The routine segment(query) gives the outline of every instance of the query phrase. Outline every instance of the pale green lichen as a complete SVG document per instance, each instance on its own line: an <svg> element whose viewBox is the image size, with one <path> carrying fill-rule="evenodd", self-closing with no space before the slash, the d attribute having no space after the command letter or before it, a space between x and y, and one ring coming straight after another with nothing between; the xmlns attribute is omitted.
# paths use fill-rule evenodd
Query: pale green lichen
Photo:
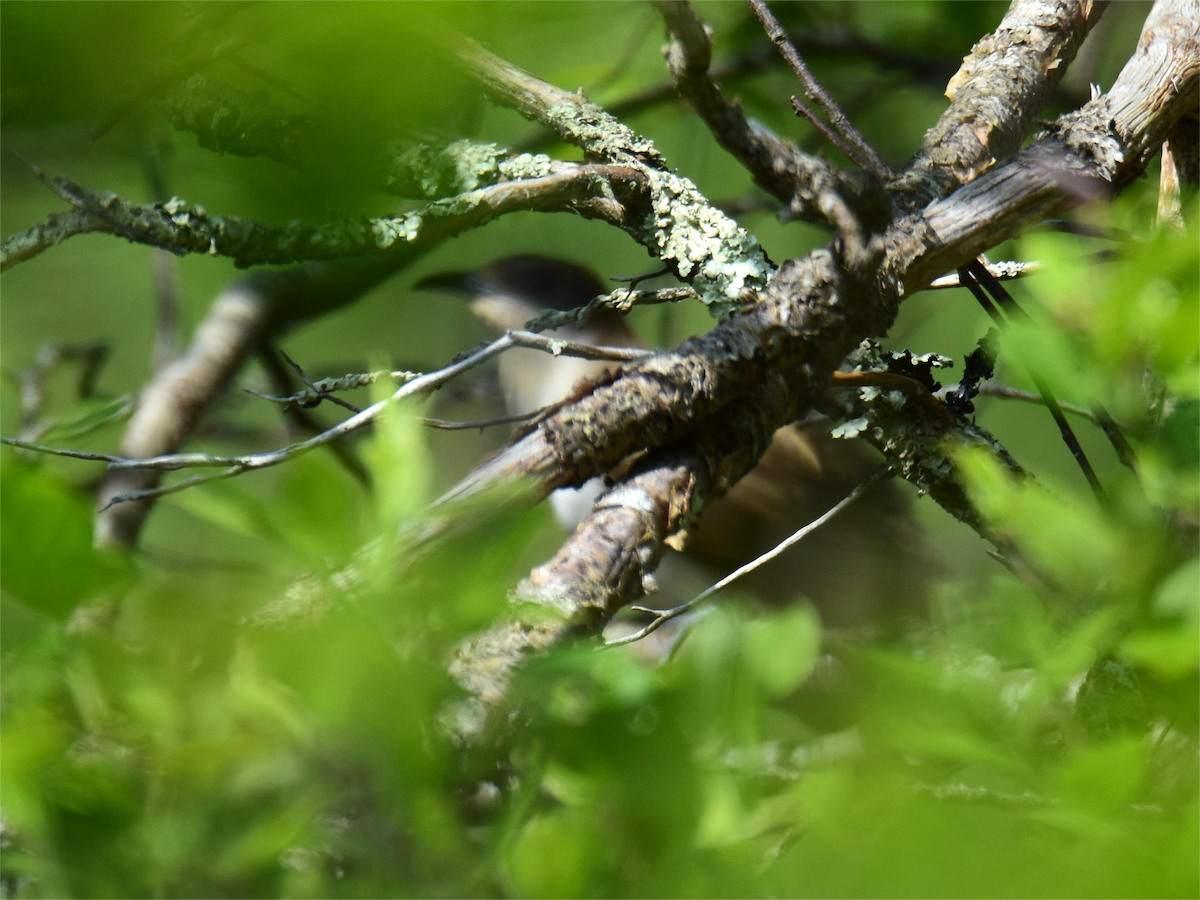
<svg viewBox="0 0 1200 900"><path fill-rule="evenodd" d="M476 190L503 180L538 177L552 172L553 161L544 155L522 154L514 156L494 143L478 143L465 139L452 142L444 146L418 145L389 147L391 155L386 182L388 189L403 195L432 198Z"/></svg>
<svg viewBox="0 0 1200 900"><path fill-rule="evenodd" d="M452 161L455 177L452 191L458 192L475 190L484 183L489 183L499 176L499 162L505 153L496 144L478 144L465 140L460 140L452 143L446 147L444 152Z"/></svg>
<svg viewBox="0 0 1200 900"><path fill-rule="evenodd" d="M837 439L846 439L855 438L865 430L870 423L866 416L861 416L842 423L831 430L831 436Z"/></svg>
<svg viewBox="0 0 1200 900"><path fill-rule="evenodd" d="M570 142L586 149L589 155L613 163L639 165L648 162L658 163L662 160L652 142L642 137L598 106L580 95L577 101L565 100L552 106L545 112L543 121Z"/></svg>
<svg viewBox="0 0 1200 900"><path fill-rule="evenodd" d="M741 295L746 289L759 290L765 288L774 270L757 240L722 212L711 205L690 180L665 171L648 170L653 212L644 223L643 240L656 256L669 264L673 263L680 277L688 279L714 315L721 315L744 303Z"/></svg>
<svg viewBox="0 0 1200 900"><path fill-rule="evenodd" d="M552 174L555 164L554 160L545 155L523 153L501 160L499 167L499 173L504 179L515 180L537 178Z"/></svg>
<svg viewBox="0 0 1200 900"><path fill-rule="evenodd" d="M381 249L386 249L400 240L411 243L419 236L422 224L422 214L415 212L396 218L372 219L369 223L375 238L375 245Z"/></svg>
<svg viewBox="0 0 1200 900"><path fill-rule="evenodd" d="M978 525L978 518L957 482L954 455L962 447L980 447L1011 469L1019 472L1019 467L989 432L974 424L961 419L949 427L901 410L908 401L902 394L873 387L838 388L830 392L830 398L848 419L830 432L836 438L864 438L883 454L891 469L917 487L920 494L932 493L947 510L964 521ZM952 364L951 360L936 354L914 356L906 352L885 352L875 341L865 340L847 357L841 368L846 371L865 372L889 372L897 362L910 373L914 367L945 368Z"/></svg>

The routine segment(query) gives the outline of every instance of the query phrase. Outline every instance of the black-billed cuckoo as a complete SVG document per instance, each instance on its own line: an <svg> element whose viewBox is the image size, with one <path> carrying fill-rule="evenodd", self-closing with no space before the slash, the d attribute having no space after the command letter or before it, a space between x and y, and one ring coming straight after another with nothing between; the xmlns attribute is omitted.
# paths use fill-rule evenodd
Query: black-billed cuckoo
<svg viewBox="0 0 1200 900"><path fill-rule="evenodd" d="M765 600L777 602L802 597L813 600L827 623L837 625L876 624L914 610L926 585L930 563L919 532L908 516L905 500L891 484L881 483L775 560L747 576L742 583ZM862 448L849 441L833 440L821 427L792 425L780 429L757 467L720 499L704 507L697 527L687 536L684 554L709 569L692 582L712 581L762 554L836 504L878 467ZM418 289L439 289L467 295L472 313L494 333L521 328L545 309L574 310L607 291L590 269L562 260L533 254L500 258L473 272L449 272L424 278L415 285ZM565 398L582 381L596 379L619 363L560 357L531 349L513 349L499 356L499 377L508 411L515 415L529 413ZM621 314L605 313L593 316L582 328L563 328L546 334L553 337L607 346L642 347ZM604 486L598 478L580 488L556 491L550 500L564 527L575 528ZM692 585L671 591L670 578L680 576L680 566L666 559L663 579L666 606L685 598Z"/></svg>

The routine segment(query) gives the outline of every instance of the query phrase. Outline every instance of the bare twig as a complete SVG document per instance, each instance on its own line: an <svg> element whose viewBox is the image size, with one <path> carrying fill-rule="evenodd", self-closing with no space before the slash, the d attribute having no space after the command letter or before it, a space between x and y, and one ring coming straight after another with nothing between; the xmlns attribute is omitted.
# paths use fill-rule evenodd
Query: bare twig
<svg viewBox="0 0 1200 900"><path fill-rule="evenodd" d="M344 442L334 442L327 445L329 450L357 482L369 488L371 483L370 475L354 450ZM277 390L284 391L290 390L291 383L287 370L268 346L264 344L260 349L258 354L261 364ZM325 430L325 426L313 415L299 405L289 403L283 407L283 414L300 433L315 435Z"/></svg>
<svg viewBox="0 0 1200 900"><path fill-rule="evenodd" d="M654 615L654 619L641 629L618 639L606 641L603 646L610 647L632 643L643 639L669 621L687 613L740 578L774 559L808 535L815 531L852 503L872 484L880 478L879 474L855 487L848 495L815 520L802 527L769 551L735 570L687 602L667 610L656 610L644 607L631 607L632 609Z"/></svg>
<svg viewBox="0 0 1200 900"><path fill-rule="evenodd" d="M978 390L979 394L1034 403L1044 406L1045 400L1038 394L1021 390L1007 386L988 382L979 386ZM1059 401L1061 409L1094 422L1098 421L1096 415L1093 411L1078 405Z"/></svg>
<svg viewBox="0 0 1200 900"><path fill-rule="evenodd" d="M1095 404L1096 420L1114 448L1121 463L1134 472L1138 471L1136 456L1131 446L1120 428L1101 404ZM990 274L982 263L975 261L972 274L980 280L1008 313L1027 318L1024 312L1004 287ZM1048 398L1047 405L1057 405L1057 401ZM1061 419L1061 412L1056 420ZM1040 391L1042 386L1038 385Z"/></svg>
<svg viewBox="0 0 1200 900"><path fill-rule="evenodd" d="M792 95L789 100L795 113L806 120L829 142L853 161L857 162L856 151L852 145L796 96Z"/></svg>
<svg viewBox="0 0 1200 900"><path fill-rule="evenodd" d="M318 386L305 372L303 368L288 355L281 347L279 353L304 384L321 399L329 401L354 413L362 412L362 408L334 395Z"/></svg>
<svg viewBox="0 0 1200 900"><path fill-rule="evenodd" d="M986 264L985 269L997 281L1009 281L1035 274L1043 270L1044 264L1039 261L1002 261ZM935 279L927 286L926 290L937 290L964 287L958 275L954 273ZM1111 249L1103 249L1083 256L1080 261L1086 263L1105 263L1118 259L1118 251ZM985 265L980 261L980 266Z"/></svg>
<svg viewBox="0 0 1200 900"><path fill-rule="evenodd" d="M784 30L767 7L764 0L745 0L762 24L767 35L776 46L799 80L809 100L816 103L827 115L833 128L844 142L836 142L844 152L879 183L886 183L893 175L892 170L852 124L834 100L814 78ZM816 125L819 121L796 97L792 99L796 110ZM834 135L821 129L832 139Z"/></svg>
<svg viewBox="0 0 1200 900"><path fill-rule="evenodd" d="M527 413L495 417L486 419L458 421L425 417L420 420L422 424L439 430L483 430L488 428L502 425L519 424L529 422L545 414L548 408L544 407Z"/></svg>
<svg viewBox="0 0 1200 900"><path fill-rule="evenodd" d="M1041 376L1031 370L1030 374L1039 393L1058 427L1063 440L1078 464L1098 500L1106 502L1105 492L1074 432L1067 421L1054 394ZM987 273L983 265L977 262L959 270L959 279L971 292L997 325L1003 326L1005 321L997 306L991 302L976 278ZM1011 315L1020 310L1005 291L996 298Z"/></svg>
<svg viewBox="0 0 1200 900"><path fill-rule="evenodd" d="M316 405L328 393L336 391L351 390L369 386L383 379L390 379L399 385L418 377L421 373L406 371L379 371L322 379L317 381L307 389L285 396L273 395L249 388L242 389L247 393L276 403L306 407Z"/></svg>
<svg viewBox="0 0 1200 900"><path fill-rule="evenodd" d="M830 194L854 196L866 203L870 198L864 195L864 186L845 176L833 164L804 152L792 142L783 140L760 123L748 119L739 105L727 99L709 76L712 42L706 27L686 0L659 0L655 4L675 39L668 51L668 63L676 90L702 118L716 140L750 172L758 185L784 203L790 218L812 221L830 221L819 201Z"/></svg>
<svg viewBox="0 0 1200 900"><path fill-rule="evenodd" d="M790 33L789 38L798 49L810 55L823 54L843 59L850 57L865 59L884 68L908 73L919 82L940 87L955 73L959 60L911 55L853 33L837 31L820 33ZM774 44L765 42L740 54L713 64L709 76L714 83L722 84L768 70L780 59ZM650 87L606 104L612 114L622 118L639 113L651 107L674 99L678 93L672 81Z"/></svg>
<svg viewBox="0 0 1200 900"><path fill-rule="evenodd" d="M1019 261L1002 261L987 264L988 271L999 280L1010 280L1025 277L1040 271L1043 267L1043 263L1036 261L1023 262ZM963 287L964 285L958 274L954 273L936 279L929 284L926 290L939 290Z"/></svg>
<svg viewBox="0 0 1200 900"><path fill-rule="evenodd" d="M216 477L227 477L280 464L335 441L372 422L389 406L407 397L432 391L456 376L509 349L519 347L543 350L554 355L566 355L584 359L630 361L646 356L648 351L632 348L597 347L576 342L556 340L524 331L512 331L439 370L419 376L404 384L389 397L379 401L337 424L308 439L274 450L255 454L221 455L194 453L169 454L145 458L133 458L55 448L13 438L0 438L0 442L23 449L69 457L107 462L110 469L150 469L164 471L200 467L228 467L227 471ZM119 493L103 505L102 511L118 503L160 497L208 479L194 478L175 484Z"/></svg>
<svg viewBox="0 0 1200 900"><path fill-rule="evenodd" d="M236 476L246 470L245 466L234 464L224 471L216 474L192 476L177 482L145 489L136 490L114 494L98 509L98 513L103 513L120 504L151 499L155 499L172 494L197 485Z"/></svg>
<svg viewBox="0 0 1200 900"><path fill-rule="evenodd" d="M538 332L569 326L582 327L594 315L601 312L627 313L636 306L642 306L698 299L697 293L691 287L677 287L646 291L640 291L629 288L618 289L608 294L598 296L579 309L563 311L557 310L547 310L526 324L527 331Z"/></svg>

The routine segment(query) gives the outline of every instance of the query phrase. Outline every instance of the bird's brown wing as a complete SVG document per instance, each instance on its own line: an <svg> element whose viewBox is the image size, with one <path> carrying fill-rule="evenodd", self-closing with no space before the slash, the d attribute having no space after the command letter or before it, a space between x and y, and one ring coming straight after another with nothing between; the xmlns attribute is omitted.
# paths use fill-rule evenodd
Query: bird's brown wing
<svg viewBox="0 0 1200 900"><path fill-rule="evenodd" d="M929 555L903 494L895 484L879 483L801 543L745 578L743 584L768 601L786 601L803 596L816 604L827 622L843 625L873 624L913 610L922 600L932 570ZM790 426L779 430L757 467L740 480L725 496L706 507L685 545L685 553L721 575L753 560L832 507L872 474L879 464L868 449L849 441L834 440L820 427Z"/></svg>

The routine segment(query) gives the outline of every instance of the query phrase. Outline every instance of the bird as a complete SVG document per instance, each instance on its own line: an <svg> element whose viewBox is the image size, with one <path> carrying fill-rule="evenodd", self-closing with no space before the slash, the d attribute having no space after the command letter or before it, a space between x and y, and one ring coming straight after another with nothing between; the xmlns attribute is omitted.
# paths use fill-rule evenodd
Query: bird
<svg viewBox="0 0 1200 900"><path fill-rule="evenodd" d="M775 560L749 574L741 583L762 603L775 606L802 598L814 604L826 626L856 628L893 625L919 612L933 567L904 495L890 482L871 484L857 500ZM706 584L767 552L796 530L822 515L875 473L881 464L877 453L852 441L832 439L827 424L795 424L779 429L757 466L720 498L704 506L697 525L688 532L682 555L665 557L657 583L680 582L650 605L665 608L697 584ZM545 310L571 311L608 292L593 270L568 260L533 253L498 258L477 269L440 272L416 281L415 290L449 292L466 298L472 315L494 336L522 328ZM621 364L572 358L524 348L509 350L498 358L498 377L509 415L529 414L574 395ZM601 310L582 324L545 332L550 338L627 348L644 346L621 313ZM554 491L549 500L563 527L573 530L606 486L598 477L579 488Z"/></svg>

